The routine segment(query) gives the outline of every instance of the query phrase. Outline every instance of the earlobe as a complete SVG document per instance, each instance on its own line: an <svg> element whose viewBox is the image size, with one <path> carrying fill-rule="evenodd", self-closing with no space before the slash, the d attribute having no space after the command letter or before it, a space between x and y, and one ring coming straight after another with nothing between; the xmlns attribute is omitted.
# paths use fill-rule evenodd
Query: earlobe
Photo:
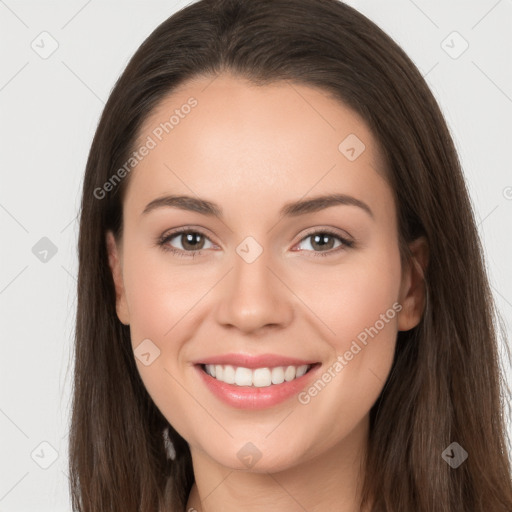
<svg viewBox="0 0 512 512"><path fill-rule="evenodd" d="M411 259L402 273L402 280L399 299L402 309L398 315L398 331L407 331L417 326L421 319L425 308L426 298L426 292L425 275L428 264L429 256L428 243L426 237L422 236L413 241L409 246L411 253Z"/></svg>
<svg viewBox="0 0 512 512"><path fill-rule="evenodd" d="M122 273L122 264L120 251L112 231L108 230L106 234L106 243L109 265L112 275L114 283L116 296L116 310L119 320L125 325L129 325L129 313L126 298Z"/></svg>

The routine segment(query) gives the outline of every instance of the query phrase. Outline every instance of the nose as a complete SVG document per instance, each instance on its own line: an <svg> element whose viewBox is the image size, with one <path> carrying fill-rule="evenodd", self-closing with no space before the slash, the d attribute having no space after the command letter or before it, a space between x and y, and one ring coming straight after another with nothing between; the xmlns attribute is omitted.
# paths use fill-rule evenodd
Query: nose
<svg viewBox="0 0 512 512"><path fill-rule="evenodd" d="M233 267L218 288L216 319L221 325L235 327L245 333L255 333L271 328L284 328L291 323L293 316L293 293L287 288L285 276L278 269L277 265L272 264L270 251L264 250L255 261L249 262L236 253L233 262Z"/></svg>

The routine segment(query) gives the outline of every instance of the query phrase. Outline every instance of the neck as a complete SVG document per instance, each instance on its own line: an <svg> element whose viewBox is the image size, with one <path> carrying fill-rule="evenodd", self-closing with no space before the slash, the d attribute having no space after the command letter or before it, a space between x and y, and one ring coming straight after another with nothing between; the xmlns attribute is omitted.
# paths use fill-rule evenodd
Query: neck
<svg viewBox="0 0 512 512"><path fill-rule="evenodd" d="M275 473L267 472L260 473L230 469L220 465L210 458L203 452L191 448L194 469L195 481L190 493L185 512L231 512L243 510L249 512L264 510L268 511L291 512L302 510L317 512L328 510L336 510L340 512L361 512L359 505L361 487L364 474L364 460L367 448L369 427L368 416L347 436L340 442L325 452L286 469Z"/></svg>

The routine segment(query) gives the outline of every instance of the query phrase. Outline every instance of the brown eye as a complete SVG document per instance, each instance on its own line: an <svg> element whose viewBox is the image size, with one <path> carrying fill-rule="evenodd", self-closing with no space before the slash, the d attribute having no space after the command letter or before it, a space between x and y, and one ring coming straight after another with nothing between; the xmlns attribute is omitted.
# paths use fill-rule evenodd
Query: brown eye
<svg viewBox="0 0 512 512"><path fill-rule="evenodd" d="M205 237L201 234L196 232L188 232L184 233L180 233L172 238L177 238L181 240L182 246L184 250L199 250L204 248Z"/></svg>
<svg viewBox="0 0 512 512"><path fill-rule="evenodd" d="M200 253L201 250L211 248L213 245L207 236L200 232L191 230L180 230L163 236L158 243L165 250L169 250L180 255L193 256ZM209 243L211 246L204 245ZM170 242L174 240L174 244ZM183 254L185 253L191 253L189 254Z"/></svg>
<svg viewBox="0 0 512 512"><path fill-rule="evenodd" d="M306 250L310 252L322 253L317 255L323 256L328 254L337 253L339 249L343 250L343 249L352 247L355 243L339 235L339 234L328 231L316 231L305 236L301 241L299 245L299 249ZM312 240L308 244L311 249L306 246L306 248L300 247L308 239ZM340 242L336 245L336 241Z"/></svg>

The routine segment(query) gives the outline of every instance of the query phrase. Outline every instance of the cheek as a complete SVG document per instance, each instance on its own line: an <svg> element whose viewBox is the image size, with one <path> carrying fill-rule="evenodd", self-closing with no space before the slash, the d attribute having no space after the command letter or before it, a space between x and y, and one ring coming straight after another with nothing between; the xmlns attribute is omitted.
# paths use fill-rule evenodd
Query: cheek
<svg viewBox="0 0 512 512"><path fill-rule="evenodd" d="M133 243L127 246L123 267L125 288L130 317L130 332L137 368L147 390L159 408L166 411L177 411L185 409L191 397L183 390L188 387L180 370L183 357L182 349L190 337L191 324L196 325L195 319L202 304L200 300L210 287L211 277L204 275L193 265L177 265L175 261L170 263L171 254L168 256L156 249L144 249L141 244ZM172 417L173 426L179 430L183 416L181 413ZM150 352L150 364L146 365L137 356L137 354Z"/></svg>
<svg viewBox="0 0 512 512"><path fill-rule="evenodd" d="M158 249L147 249L137 248L135 244L126 251L126 258L124 262L124 279L129 310L132 341L135 347L142 339L148 338L157 340L168 349L169 343L179 329L179 323L193 307L200 297L199 292L205 287L199 284L205 281L192 266L181 266L171 261L172 255L166 255Z"/></svg>
<svg viewBox="0 0 512 512"><path fill-rule="evenodd" d="M388 252L382 251L378 259L370 259L353 269L344 278L345 289L351 291L340 299L343 303L342 310L338 312L337 331L343 334L337 337L333 343L338 354L344 353L354 372L359 371L367 372L369 368L375 368L375 373L380 376L386 374L392 362L397 332L397 314L401 307L398 303L400 280L400 263L398 253L392 249Z"/></svg>
<svg viewBox="0 0 512 512"><path fill-rule="evenodd" d="M368 259L360 259L356 265L331 275L325 281L324 293L326 297L318 313L331 330L331 335L325 338L332 348L332 356L316 383L301 396L301 403L314 409L321 416L329 413L340 419L339 427L348 429L353 423L367 414L381 392L392 365L397 333L397 319L401 306L398 302L401 272L398 252L391 248L385 251L378 251L378 257L369 254ZM319 423L315 427L321 429L326 426ZM326 431L327 438L332 434Z"/></svg>
<svg viewBox="0 0 512 512"><path fill-rule="evenodd" d="M137 368L145 388L156 405L179 432L187 432L192 428L185 412L190 406L190 396L186 391L187 385L182 376L176 369L179 365L182 343L181 339L183 326L187 321L186 315L198 299L195 287L184 286L183 270L173 269L162 256L155 257L156 250L144 250L133 245L126 252L124 263L124 279L130 318L130 329L131 341ZM140 356L146 353L151 355L147 358Z"/></svg>
<svg viewBox="0 0 512 512"><path fill-rule="evenodd" d="M290 274L293 288L312 312L311 321L318 325L323 324L322 331L338 354L349 349L351 340L355 339L362 333L361 338L364 338L365 329L369 328L378 322L377 328L387 335L396 328L396 309L391 308L399 297L401 270L398 250L393 245L352 255L336 267L324 268L319 267L313 271ZM382 325L381 314L389 321ZM391 307L390 314L385 314ZM310 279L314 274L314 280Z"/></svg>

